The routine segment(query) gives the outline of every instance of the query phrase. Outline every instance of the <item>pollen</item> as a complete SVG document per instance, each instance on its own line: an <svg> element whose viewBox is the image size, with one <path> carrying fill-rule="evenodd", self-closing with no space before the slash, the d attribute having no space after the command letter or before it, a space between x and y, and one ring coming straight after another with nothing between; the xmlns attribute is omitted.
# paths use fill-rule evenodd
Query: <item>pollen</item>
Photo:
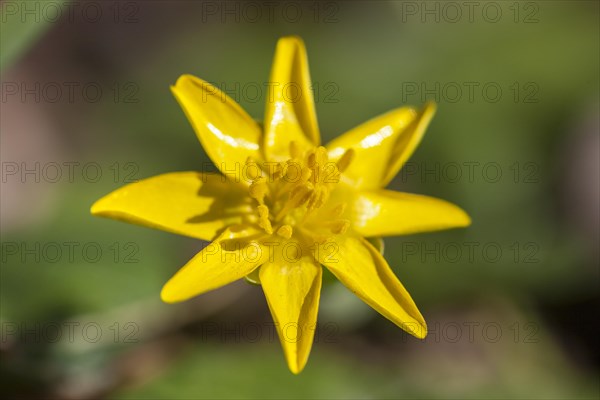
<svg viewBox="0 0 600 400"><path fill-rule="evenodd" d="M287 161L278 163L266 162L262 164L250 158L246 160L247 177L252 181L249 187L249 196L257 201L258 226L269 235L274 234L287 239L296 234L296 228L316 242L322 242L332 234L344 234L350 227L349 220L341 218L346 208L345 203L337 204L324 214L316 212L327 206L331 193L339 181L341 173L348 168L354 157L354 150L348 150L335 162L329 160L327 150L321 146L304 151L296 142L292 141L289 146L290 157ZM310 227L305 226L308 220L312 221Z"/></svg>

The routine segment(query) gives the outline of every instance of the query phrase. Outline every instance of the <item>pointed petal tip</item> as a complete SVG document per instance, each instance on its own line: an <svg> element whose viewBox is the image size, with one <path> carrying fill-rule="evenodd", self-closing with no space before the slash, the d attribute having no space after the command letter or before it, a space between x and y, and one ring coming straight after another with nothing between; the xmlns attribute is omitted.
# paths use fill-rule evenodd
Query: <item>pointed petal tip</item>
<svg viewBox="0 0 600 400"><path fill-rule="evenodd" d="M419 317L412 322L406 322L400 323L392 321L393 322L406 332L418 339L425 339L428 333L428 328L426 323L420 314Z"/></svg>
<svg viewBox="0 0 600 400"><path fill-rule="evenodd" d="M428 329L426 324L425 321L422 321L419 325L415 332L411 332L415 337L422 340L426 337L428 333Z"/></svg>
<svg viewBox="0 0 600 400"><path fill-rule="evenodd" d="M173 304L182 301L182 300L177 298L176 293L175 295L176 292L169 287L169 282L167 282L163 287L160 294L160 297L163 302L169 304Z"/></svg>
<svg viewBox="0 0 600 400"><path fill-rule="evenodd" d="M302 38L300 36L296 35L287 35L279 38L277 42L277 45L291 44L297 44L303 46L304 46L304 42Z"/></svg>
<svg viewBox="0 0 600 400"><path fill-rule="evenodd" d="M461 227L467 227L471 225L472 224L472 220L470 216L463 210L462 209L463 215L463 226Z"/></svg>
<svg viewBox="0 0 600 400"><path fill-rule="evenodd" d="M435 113L437 110L437 103L436 103L432 100L430 100L425 103L424 108L423 106L424 111L427 111L431 113Z"/></svg>
<svg viewBox="0 0 600 400"><path fill-rule="evenodd" d="M462 228L470 226L472 222L471 218L466 211L465 211L460 207L454 204L450 203L450 204L454 206L455 210L454 222L453 227L460 228Z"/></svg>
<svg viewBox="0 0 600 400"><path fill-rule="evenodd" d="M391 320L396 324L402 329L416 338L423 339L427 336L428 332L428 327L426 322L423 316L419 310L415 309L414 313L409 317L413 320L408 321L404 320L397 321Z"/></svg>
<svg viewBox="0 0 600 400"><path fill-rule="evenodd" d="M306 361L304 364L296 363L289 361L288 362L288 367L290 371L292 374L297 375L298 375L303 371L306 364Z"/></svg>
<svg viewBox="0 0 600 400"><path fill-rule="evenodd" d="M200 88L202 90L217 90L211 83L204 80L194 75L190 74L181 74L177 79L174 85L169 85L171 92L177 97L181 93L185 92L187 85L193 85Z"/></svg>
<svg viewBox="0 0 600 400"><path fill-rule="evenodd" d="M105 205L105 200L106 196L103 197L97 200L91 205L90 210L91 215L96 216L102 216L108 211Z"/></svg>
<svg viewBox="0 0 600 400"><path fill-rule="evenodd" d="M98 215L99 213L99 208L98 204L100 200L98 200L91 205L90 210L90 214L93 215Z"/></svg>
<svg viewBox="0 0 600 400"><path fill-rule="evenodd" d="M470 217L463 209L459 207L454 205L455 209L454 212L450 213L451 219L450 217L447 226L439 228L439 230L450 229L465 228L471 225L472 221Z"/></svg>
<svg viewBox="0 0 600 400"><path fill-rule="evenodd" d="M202 82L204 82L203 80L191 74L183 74L179 76L175 84L176 85L170 85L170 86L172 89L182 85L185 81L192 80L198 80Z"/></svg>

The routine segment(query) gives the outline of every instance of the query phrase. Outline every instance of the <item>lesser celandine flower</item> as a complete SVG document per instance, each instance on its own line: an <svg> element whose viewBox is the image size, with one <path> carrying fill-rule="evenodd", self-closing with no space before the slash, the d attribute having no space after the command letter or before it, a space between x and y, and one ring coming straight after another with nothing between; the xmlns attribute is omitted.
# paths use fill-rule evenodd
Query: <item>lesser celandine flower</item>
<svg viewBox="0 0 600 400"><path fill-rule="evenodd" d="M130 184L102 198L91 207L93 214L148 226L212 242L194 257L167 282L161 293L162 300L169 303L182 301L217 288L244 277L262 286L279 335L290 371L298 374L306 364L313 340L322 280L322 267L326 268L356 295L395 324L419 338L427 336L426 324L415 304L378 250L366 239L467 226L471 222L466 213L453 204L435 198L382 189L389 183L416 148L435 111L434 104L428 104L420 111L405 107L395 109L372 119L339 137L326 146L321 146L304 44L298 37L284 37L278 41L270 79L264 124L260 126L234 101L214 86L194 76L182 75L171 89L185 112L205 150L222 173L188 172L169 173Z"/></svg>

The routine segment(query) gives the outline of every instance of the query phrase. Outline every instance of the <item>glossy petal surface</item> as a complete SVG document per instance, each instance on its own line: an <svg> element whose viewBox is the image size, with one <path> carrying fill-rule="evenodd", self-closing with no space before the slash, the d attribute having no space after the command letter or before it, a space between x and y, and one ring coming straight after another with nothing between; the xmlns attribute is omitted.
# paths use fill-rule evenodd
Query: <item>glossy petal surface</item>
<svg viewBox="0 0 600 400"><path fill-rule="evenodd" d="M387 236L404 235L416 233L462 227L468 226L471 222L469 217L461 208L447 201L428 196L384 190L362 191L355 193L353 202L349 214L354 230L363 236L369 237L376 236Z"/></svg>
<svg viewBox="0 0 600 400"><path fill-rule="evenodd" d="M95 202L91 209L92 214L159 229L208 241L214 239L218 231L231 224L241 223L244 212L251 207L244 202L244 189L227 181L223 176L216 174L205 174L197 172L178 172L164 174L129 184L107 195Z"/></svg>
<svg viewBox="0 0 600 400"><path fill-rule="evenodd" d="M406 107L395 109L372 119L356 127L330 142L327 146L329 157L334 160L339 159L346 150L352 148L355 152L354 158L348 169L344 172L343 179L347 184L356 188L371 189L384 187L391 180L414 151L421 139L429 122L435 111L435 106L430 104L419 113L412 108Z"/></svg>
<svg viewBox="0 0 600 400"><path fill-rule="evenodd" d="M320 144L320 136L317 122L306 51L303 41L299 37L282 37L278 42L270 76L264 124L264 150L268 159L280 161L288 158L289 145L290 141L296 141L300 147L305 149Z"/></svg>
<svg viewBox="0 0 600 400"><path fill-rule="evenodd" d="M299 259L293 258L283 259L280 251L275 251L275 259L271 262L262 265L260 269L260 279L285 355L290 370L296 374L302 371L307 361L312 346L317 318L322 277L322 269L311 256L306 256Z"/></svg>
<svg viewBox="0 0 600 400"><path fill-rule="evenodd" d="M262 136L260 126L231 98L214 86L196 77L189 75L182 75L171 89L186 114L196 133L203 147L216 166L226 175L237 181L241 180L240 172L248 157L252 157L257 160L262 158L259 146Z"/></svg>
<svg viewBox="0 0 600 400"><path fill-rule="evenodd" d="M398 138L393 148L392 153L387 165L385 173L380 183L380 187L385 187L397 174L416 149L424 135L426 130L436 111L437 107L434 102L428 102L418 114L411 124Z"/></svg>
<svg viewBox="0 0 600 400"><path fill-rule="evenodd" d="M347 288L369 305L391 321L406 331L419 338L424 338L427 333L426 323L409 294L394 274L385 260L375 248L362 237L346 235L340 235L334 237L331 241L321 246L315 255L321 263L327 267Z"/></svg>

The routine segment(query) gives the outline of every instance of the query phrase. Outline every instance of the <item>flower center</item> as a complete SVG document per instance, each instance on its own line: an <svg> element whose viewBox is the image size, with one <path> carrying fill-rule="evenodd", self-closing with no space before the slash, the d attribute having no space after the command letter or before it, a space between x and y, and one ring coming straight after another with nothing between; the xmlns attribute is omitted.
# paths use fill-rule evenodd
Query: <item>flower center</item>
<svg viewBox="0 0 600 400"><path fill-rule="evenodd" d="M347 150L337 162L329 161L326 149L322 146L303 152L293 140L290 144L290 159L284 162L267 162L260 164L250 158L246 161L246 172L252 182L249 188L250 197L257 201L258 225L269 234L276 234L289 240L295 229L302 229L308 219L328 202L332 190L339 181L341 173L348 167L354 155L353 149ZM328 214L329 219L325 218L318 222L319 227L325 227L333 234L340 234L346 232L350 224L348 220L340 218L345 209L345 203L339 203ZM317 241L326 240L326 237L317 239ZM311 236L316 236L314 231Z"/></svg>

